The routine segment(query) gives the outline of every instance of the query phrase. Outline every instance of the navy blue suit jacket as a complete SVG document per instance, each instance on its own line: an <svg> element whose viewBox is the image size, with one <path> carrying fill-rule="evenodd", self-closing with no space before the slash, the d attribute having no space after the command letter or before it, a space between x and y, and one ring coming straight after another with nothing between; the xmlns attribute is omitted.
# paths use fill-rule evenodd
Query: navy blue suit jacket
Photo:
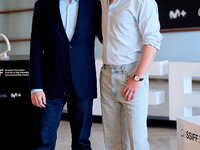
<svg viewBox="0 0 200 150"><path fill-rule="evenodd" d="M79 0L79 9L76 27L75 32L70 43L65 32L63 25L60 14L59 5L59 0L38 0L35 5L33 18L31 40L30 63L30 89L43 89L46 95L46 99L52 99L59 98L64 92L68 83L66 76L69 72L71 73L71 77L74 88L78 96L82 99L91 99L96 98L97 94L96 87L96 75L94 53L94 45L95 35L97 35L101 41L102 40L101 27L101 5L99 0ZM70 65L70 72L66 68L69 67L66 65Z"/></svg>

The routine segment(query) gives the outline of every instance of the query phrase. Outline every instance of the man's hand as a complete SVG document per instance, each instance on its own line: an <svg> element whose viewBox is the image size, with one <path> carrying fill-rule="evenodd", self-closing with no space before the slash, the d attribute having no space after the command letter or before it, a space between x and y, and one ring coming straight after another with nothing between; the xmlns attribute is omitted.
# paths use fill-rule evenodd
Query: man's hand
<svg viewBox="0 0 200 150"><path fill-rule="evenodd" d="M128 79L127 77L128 81L122 93L122 95L126 101L133 100L136 94L140 88L142 83L141 81L137 82L138 81L135 81L133 77L128 77Z"/></svg>
<svg viewBox="0 0 200 150"><path fill-rule="evenodd" d="M34 93L31 95L31 100L33 105L38 106L36 107L45 108L46 106L46 99L45 95L43 91L39 91Z"/></svg>

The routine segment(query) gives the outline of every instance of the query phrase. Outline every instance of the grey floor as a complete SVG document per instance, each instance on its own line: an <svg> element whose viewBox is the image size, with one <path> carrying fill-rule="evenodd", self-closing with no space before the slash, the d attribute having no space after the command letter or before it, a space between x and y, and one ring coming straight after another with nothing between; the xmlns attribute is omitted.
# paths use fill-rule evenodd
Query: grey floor
<svg viewBox="0 0 200 150"><path fill-rule="evenodd" d="M151 150L175 150L177 149L176 130L177 129L169 128L154 128L150 127L152 128L148 128L149 140ZM70 150L71 138L70 128L69 123L68 121L61 121L58 131L58 137L56 146L56 150ZM101 123L93 123L92 128L91 136L90 138L92 145L92 149L95 150L105 150L104 145L103 132Z"/></svg>

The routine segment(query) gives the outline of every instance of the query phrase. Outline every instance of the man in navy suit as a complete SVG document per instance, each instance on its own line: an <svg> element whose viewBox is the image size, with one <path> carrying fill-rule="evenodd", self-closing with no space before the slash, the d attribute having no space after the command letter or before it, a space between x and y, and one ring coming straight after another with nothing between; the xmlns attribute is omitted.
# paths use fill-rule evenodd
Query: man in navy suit
<svg viewBox="0 0 200 150"><path fill-rule="evenodd" d="M64 104L67 102L68 110L70 121L72 137L72 150L91 150L90 141L89 140L92 122L92 111L93 99L97 97L96 84L96 77L94 53L94 45L95 35L98 35L100 41L102 41L101 32L101 5L99 0L38 0L35 5L33 19L31 40L30 63L30 80L31 98L33 105L37 106L35 123L37 131L37 138L35 144L37 150L51 150L55 149L57 129L58 128Z"/></svg>

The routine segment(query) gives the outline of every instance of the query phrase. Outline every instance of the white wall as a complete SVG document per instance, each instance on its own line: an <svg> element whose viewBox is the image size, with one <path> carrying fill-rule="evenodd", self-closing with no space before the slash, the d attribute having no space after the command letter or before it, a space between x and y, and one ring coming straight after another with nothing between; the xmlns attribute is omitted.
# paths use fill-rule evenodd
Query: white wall
<svg viewBox="0 0 200 150"><path fill-rule="evenodd" d="M18 9L29 8L33 8L34 4L36 1L37 0L6 0L7 5L7 9L9 10L14 9Z"/></svg>
<svg viewBox="0 0 200 150"><path fill-rule="evenodd" d="M155 60L160 61L160 60L179 61L200 61L200 31L196 31L194 32L183 32L165 33L163 34L163 38L161 47L160 51L158 51L156 55Z"/></svg>
<svg viewBox="0 0 200 150"><path fill-rule="evenodd" d="M4 17L5 15L4 14L0 14L0 33L4 33ZM5 4L5 0L0 0L0 11L3 11L4 9ZM6 44L0 43L0 53L4 51L4 45ZM3 40L2 36L1 38L0 36L0 40Z"/></svg>
<svg viewBox="0 0 200 150"><path fill-rule="evenodd" d="M12 13L6 14L4 20L0 22L1 25L0 24L0 32L2 30L4 34L10 39L17 39L26 38L30 38L31 32L32 17L33 13L32 11L28 11L26 12ZM2 5L2 0L1 0L0 5L2 6L4 6L4 8L0 8L2 10L11 10L20 9L33 8L36 0L3 0L5 1L4 5ZM8 55L28 55L30 50L30 42L12 42L11 45L11 52L8 52ZM1 27L3 24L3 30L2 28L1 30L2 27ZM1 20L1 16L0 14L0 18Z"/></svg>

